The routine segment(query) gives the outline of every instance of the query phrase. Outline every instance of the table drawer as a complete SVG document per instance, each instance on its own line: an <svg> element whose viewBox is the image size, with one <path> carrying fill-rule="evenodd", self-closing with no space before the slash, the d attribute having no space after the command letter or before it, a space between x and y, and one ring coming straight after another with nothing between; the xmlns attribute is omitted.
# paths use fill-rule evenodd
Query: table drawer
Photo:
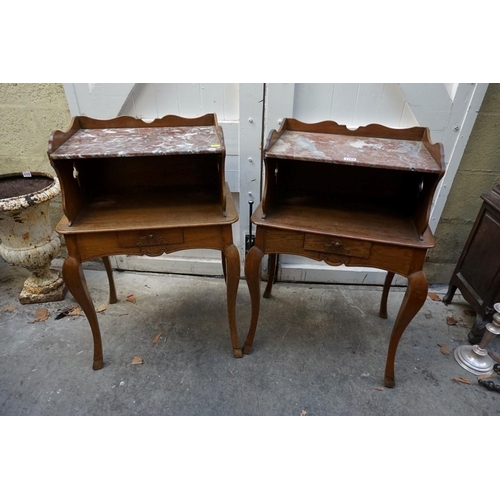
<svg viewBox="0 0 500 500"><path fill-rule="evenodd" d="M304 249L313 251L317 251L325 253L363 258L368 258L370 254L372 243L368 242L343 238L332 236L322 235L306 234L304 240Z"/></svg>
<svg viewBox="0 0 500 500"><path fill-rule="evenodd" d="M118 232L118 240L120 247L127 248L132 248L134 247L147 249L153 247L165 248L169 245L184 243L183 229L171 229L167 230L155 229L153 230L148 230L130 231Z"/></svg>

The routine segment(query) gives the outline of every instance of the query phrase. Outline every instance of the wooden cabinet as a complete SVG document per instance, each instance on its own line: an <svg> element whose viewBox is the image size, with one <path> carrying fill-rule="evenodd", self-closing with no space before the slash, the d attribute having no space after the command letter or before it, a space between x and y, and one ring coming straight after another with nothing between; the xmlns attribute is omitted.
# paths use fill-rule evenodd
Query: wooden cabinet
<svg viewBox="0 0 500 500"><path fill-rule="evenodd" d="M474 309L476 313L476 322L468 337L472 344L479 343L482 337L487 323L492 320L493 305L500 301L500 184L487 193L481 196L483 203L461 255L451 278L448 291L442 301L446 304L450 304L458 287L464 298Z"/></svg>
<svg viewBox="0 0 500 500"><path fill-rule="evenodd" d="M265 183L263 199L251 218L256 227L255 243L245 259L245 271L252 302L252 321L244 347L245 354L251 351L258 319L260 302L259 281L259 267L264 253L270 256L270 276L264 297L270 296L276 265L276 255L282 253L299 255L334 265L363 266L380 268L388 271L379 315L386 317L387 295L395 273L408 277L408 288L393 329L386 366L385 383L388 387L394 386L394 360L397 346L403 331L422 305L427 295L427 280L422 270L427 250L436 244L428 225L432 199L438 183L444 173L443 145L430 143L428 129L417 127L406 129L392 129L378 125L361 127L353 131L334 122L307 124L294 119L286 119L279 130L271 133L264 151Z"/></svg>
<svg viewBox="0 0 500 500"><path fill-rule="evenodd" d="M90 323L94 338L94 370L103 367L102 346L98 322L81 267L82 261L103 257L110 281L110 302L117 302L108 256L121 254L154 256L186 249L205 248L220 250L227 287L228 313L231 338L234 357L242 357L242 352L236 329L235 307L240 268L239 253L232 240L232 224L239 219L224 174L225 150L223 133L213 113L192 119L175 116L167 116L149 123L130 117L121 117L109 120L98 120L82 116L74 118L68 132L57 131L50 137L48 153L50 161L57 173L61 184L64 216L56 228L65 238L68 254L63 266L63 276L69 289L84 311Z"/></svg>

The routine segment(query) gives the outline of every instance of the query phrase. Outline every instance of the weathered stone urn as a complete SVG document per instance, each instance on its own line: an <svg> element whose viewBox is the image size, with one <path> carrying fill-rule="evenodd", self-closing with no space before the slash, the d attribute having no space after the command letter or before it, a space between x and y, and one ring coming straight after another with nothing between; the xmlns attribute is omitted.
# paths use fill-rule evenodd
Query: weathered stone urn
<svg viewBox="0 0 500 500"><path fill-rule="evenodd" d="M0 174L0 256L7 262L15 266L24 267L32 273L26 280L19 297L20 303L25 304L47 302L62 300L67 291L60 273L50 269L51 262L60 250L60 239L53 229L50 222L50 201L61 192L58 178L46 173L35 172L25 173Z"/></svg>

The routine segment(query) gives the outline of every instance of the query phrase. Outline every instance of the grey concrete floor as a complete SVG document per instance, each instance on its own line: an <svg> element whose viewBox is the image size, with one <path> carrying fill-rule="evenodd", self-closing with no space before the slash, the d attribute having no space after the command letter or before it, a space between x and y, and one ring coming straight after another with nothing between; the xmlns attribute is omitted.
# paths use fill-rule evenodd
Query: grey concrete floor
<svg viewBox="0 0 500 500"><path fill-rule="evenodd" d="M442 354L439 343L452 349L467 342L467 334L475 319L466 313L472 309L458 293L450 307L429 298L403 335L396 357L396 388L383 388L383 376L390 332L404 293L404 287L393 288L389 296L387 321L377 316L382 287L276 283L271 299L263 299L253 353L240 359L233 359L226 314L224 279L128 272L114 272L118 302L98 314L103 340L105 366L102 370L92 371L92 336L85 316L56 318L60 313L78 305L69 292L63 301L36 305L20 305L18 295L28 272L0 262L0 414L13 416L34 415L172 415L363 416L392 415L467 416L500 415L500 393L488 391L477 383L477 377L461 368L451 354ZM85 273L96 307L106 303L108 288L104 271L87 269ZM241 280L238 294L237 315L240 338L244 339L250 320L250 301L245 281ZM37 310L46 306L50 315L43 321L35 321ZM500 356L500 342L496 338L488 349ZM430 290L444 296L444 286L432 286ZM470 385L453 381L456 376L470 379ZM131 364L135 355L143 358L144 364ZM455 326L447 323L448 315L458 320ZM131 293L136 299L135 303L126 300ZM500 385L500 377L491 379Z"/></svg>

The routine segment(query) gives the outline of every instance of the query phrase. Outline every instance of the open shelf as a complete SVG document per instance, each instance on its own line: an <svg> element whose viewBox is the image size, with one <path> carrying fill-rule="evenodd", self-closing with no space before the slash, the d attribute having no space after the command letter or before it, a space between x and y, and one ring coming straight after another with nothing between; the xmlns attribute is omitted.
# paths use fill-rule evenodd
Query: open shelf
<svg viewBox="0 0 500 500"><path fill-rule="evenodd" d="M272 208L264 219L261 207L257 209L253 217L262 226L269 226L291 230L308 232L318 234L328 234L369 241L375 241L383 243L393 243L397 240L398 244L428 248L434 246L434 239L429 230L425 232L421 240L412 216L404 211L395 210L391 204L384 204L366 201L350 200L345 197L338 197L311 195L302 194L288 197Z"/></svg>
<svg viewBox="0 0 500 500"><path fill-rule="evenodd" d="M154 228L184 227L234 223L238 218L233 204L228 204L228 212L224 216L218 196L203 186L178 186L173 187L134 192L130 191L122 191L118 193L108 193L89 200L83 205L79 214L71 225L65 224L59 226L58 230L64 233L98 232L141 229L145 227ZM228 186L226 182L225 194L228 199L231 195Z"/></svg>

